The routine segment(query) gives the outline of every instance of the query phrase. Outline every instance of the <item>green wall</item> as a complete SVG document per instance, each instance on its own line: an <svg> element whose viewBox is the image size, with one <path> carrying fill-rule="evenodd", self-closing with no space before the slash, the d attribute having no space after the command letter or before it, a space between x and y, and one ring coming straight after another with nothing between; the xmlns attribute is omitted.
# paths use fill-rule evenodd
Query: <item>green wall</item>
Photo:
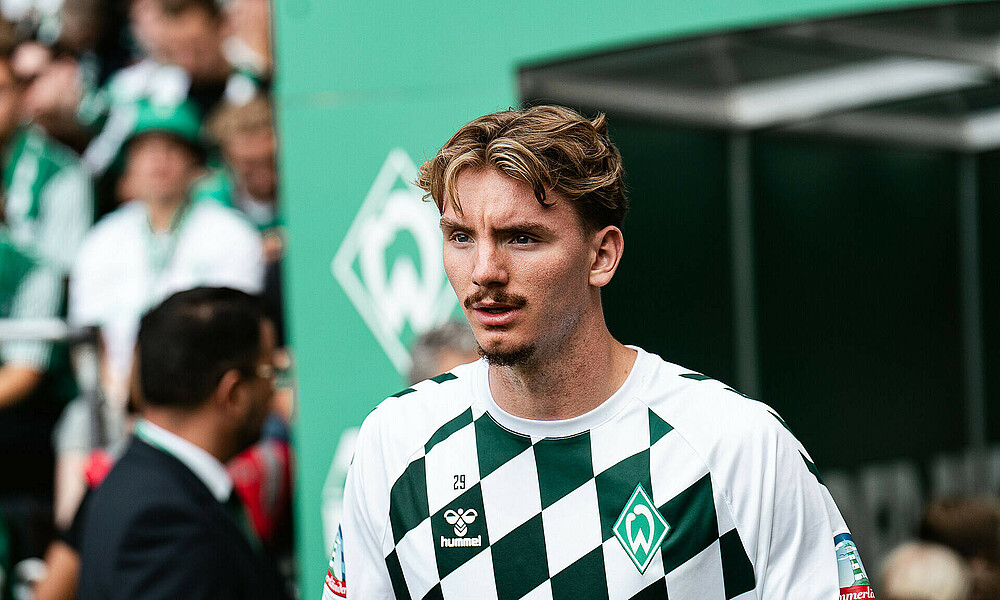
<svg viewBox="0 0 1000 600"><path fill-rule="evenodd" d="M520 65L689 34L885 7L928 3L903 0L724 0L614 3L600 2L546 3L518 0L488 5L450 1L429 3L335 2L328 0L280 0L275 6L282 191L290 233L289 261L286 266L291 337L298 361L300 409L297 422L299 555L304 598L319 598L326 561L319 512L321 492L341 430L357 424L379 399L402 386L396 369L332 272L331 262L392 150L401 148L416 165L439 147L458 126L479 115L518 104L515 72ZM700 317L713 332L711 339L695 339L688 352L693 366L716 353L714 338L723 346L729 334L714 317L728 313L729 298L713 298L708 312ZM694 306L705 289L685 288L680 273L677 280L659 283L664 300L677 290L686 292L682 301ZM686 217L708 222L719 217L711 205L721 201L718 188L705 188L708 205ZM693 238L686 250L716 262L729 251ZM620 294L641 289L634 272L609 293ZM721 377L731 368L731 358L719 358ZM660 201L665 195L659 193L650 198L636 198L636 203ZM620 324L621 336L628 342L628 328L636 324ZM697 151L714 153L709 144ZM656 319L655 311L643 318Z"/></svg>

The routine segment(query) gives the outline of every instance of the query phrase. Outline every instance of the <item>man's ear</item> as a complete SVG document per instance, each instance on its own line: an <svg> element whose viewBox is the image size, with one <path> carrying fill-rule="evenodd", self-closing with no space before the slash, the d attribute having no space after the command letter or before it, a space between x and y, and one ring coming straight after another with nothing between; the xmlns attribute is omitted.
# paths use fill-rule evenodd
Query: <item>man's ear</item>
<svg viewBox="0 0 1000 600"><path fill-rule="evenodd" d="M595 233L592 239L593 243L593 250L589 281L590 285L597 287L603 287L610 282L617 269L624 250L624 239L621 230L614 226L608 226Z"/></svg>
<svg viewBox="0 0 1000 600"><path fill-rule="evenodd" d="M238 409L240 402L240 396L238 387L244 376L236 369L229 369L220 379L213 393L213 401L218 408L228 413Z"/></svg>

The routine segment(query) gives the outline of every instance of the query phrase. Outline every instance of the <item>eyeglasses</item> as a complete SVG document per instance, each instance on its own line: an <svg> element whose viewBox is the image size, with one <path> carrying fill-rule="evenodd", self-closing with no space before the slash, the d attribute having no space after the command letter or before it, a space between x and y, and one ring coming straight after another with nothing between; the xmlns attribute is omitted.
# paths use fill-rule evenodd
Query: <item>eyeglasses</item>
<svg viewBox="0 0 1000 600"><path fill-rule="evenodd" d="M259 363L247 368L245 367L239 370L246 376L258 378L272 382L276 388L283 388L292 386L294 378L294 372L292 359L286 352L280 352L275 357L275 362Z"/></svg>
<svg viewBox="0 0 1000 600"><path fill-rule="evenodd" d="M288 371L288 367L281 367L271 364L258 364L255 365L253 374L262 379L276 381L286 375Z"/></svg>
<svg viewBox="0 0 1000 600"><path fill-rule="evenodd" d="M252 370L245 374L272 382L278 388L283 388L292 387L294 376L294 372L291 360L287 358L284 360L279 360L278 364L270 363L261 363L254 366Z"/></svg>

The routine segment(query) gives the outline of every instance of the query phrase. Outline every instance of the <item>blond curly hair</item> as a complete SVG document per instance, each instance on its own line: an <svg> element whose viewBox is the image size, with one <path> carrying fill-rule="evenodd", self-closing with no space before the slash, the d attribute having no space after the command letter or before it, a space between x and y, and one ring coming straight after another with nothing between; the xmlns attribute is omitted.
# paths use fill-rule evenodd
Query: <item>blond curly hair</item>
<svg viewBox="0 0 1000 600"><path fill-rule="evenodd" d="M416 184L428 193L442 213L447 199L458 212L462 207L455 187L458 176L467 169L492 168L531 187L538 202L546 206L553 204L546 196L552 190L572 203L585 226L594 232L610 225L621 227L628 209L621 155L609 138L605 115L600 113L592 121L570 109L558 106L537 106L521 110L507 110L479 117L459 129L434 157L423 164Z"/></svg>

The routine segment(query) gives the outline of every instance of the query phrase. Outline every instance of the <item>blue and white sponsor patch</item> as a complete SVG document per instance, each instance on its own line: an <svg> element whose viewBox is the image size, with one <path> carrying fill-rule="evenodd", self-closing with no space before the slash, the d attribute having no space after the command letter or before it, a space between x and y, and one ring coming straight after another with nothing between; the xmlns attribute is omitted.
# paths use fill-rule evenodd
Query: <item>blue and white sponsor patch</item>
<svg viewBox="0 0 1000 600"><path fill-rule="evenodd" d="M323 598L327 598L332 593L335 597L346 598L347 596L346 571L343 553L343 542L342 529L338 526L338 531L334 543L331 558L329 564L325 582L326 588Z"/></svg>
<svg viewBox="0 0 1000 600"><path fill-rule="evenodd" d="M844 533L835 537L834 541L838 566L840 590L839 600L867 600L875 598L870 582L853 539L849 533Z"/></svg>

